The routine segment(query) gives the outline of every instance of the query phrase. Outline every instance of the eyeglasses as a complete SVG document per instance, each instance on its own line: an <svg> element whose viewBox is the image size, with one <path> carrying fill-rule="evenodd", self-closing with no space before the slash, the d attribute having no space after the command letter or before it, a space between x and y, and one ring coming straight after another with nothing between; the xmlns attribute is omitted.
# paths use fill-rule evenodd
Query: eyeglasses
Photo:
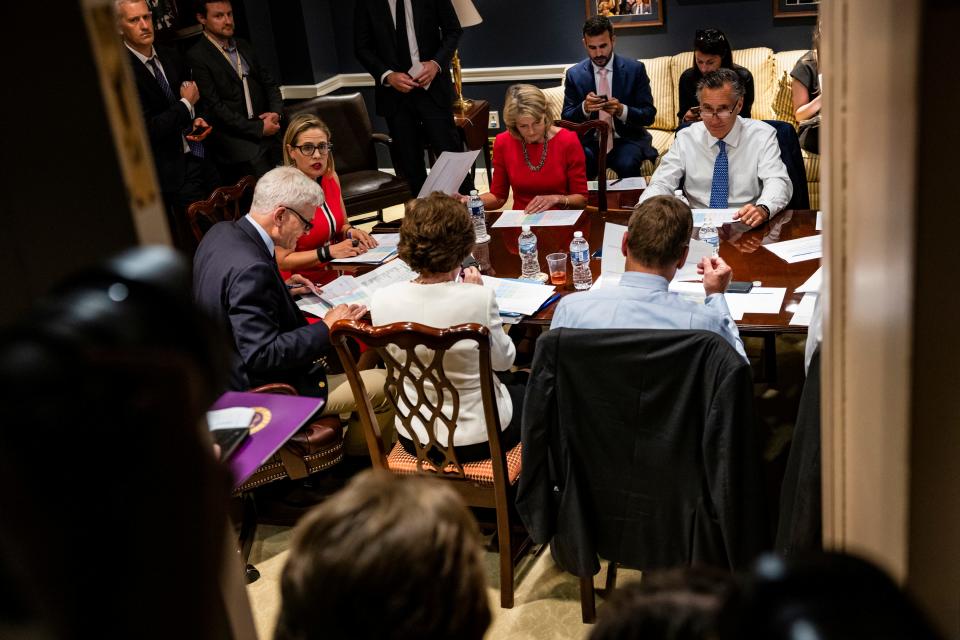
<svg viewBox="0 0 960 640"><path fill-rule="evenodd" d="M318 144L308 143L301 145L292 145L296 148L305 156L313 156L316 151L319 151L321 155L325 155L333 150L333 143L325 143Z"/></svg>
<svg viewBox="0 0 960 640"><path fill-rule="evenodd" d="M728 119L735 112L730 109L719 110L715 111L701 107L699 113L702 119L706 119L714 116L722 120Z"/></svg>
<svg viewBox="0 0 960 640"><path fill-rule="evenodd" d="M291 211L300 220L303 225L304 229L304 233L309 233L315 225L312 222L308 221L298 212L294 209L285 205L281 205L285 209Z"/></svg>

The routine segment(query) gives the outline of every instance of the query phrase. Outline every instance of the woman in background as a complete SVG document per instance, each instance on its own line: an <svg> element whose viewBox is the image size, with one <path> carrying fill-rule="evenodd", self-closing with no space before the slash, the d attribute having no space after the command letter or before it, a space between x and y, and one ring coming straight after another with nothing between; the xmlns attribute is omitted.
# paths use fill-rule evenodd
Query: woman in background
<svg viewBox="0 0 960 640"><path fill-rule="evenodd" d="M299 114L292 119L285 134L283 148L284 164L294 166L307 176L319 182L324 192L324 202L316 211L310 232L299 239L295 250L291 251L276 247L277 262L287 278L291 273L299 273L311 280L323 279L323 265L333 259L350 257L363 253L369 248L377 246L377 242L367 233L351 225L347 220L338 176L335 172L330 130L322 120L311 114Z"/></svg>
<svg viewBox="0 0 960 640"><path fill-rule="evenodd" d="M754 84L751 72L744 67L733 63L731 46L722 31L711 28L696 31L695 35L693 65L683 72L679 80L679 108L677 116L681 124L700 121L699 104L696 93L697 85L704 75L720 68L726 68L736 72L744 89L743 107L738 115L745 118L751 117L751 110L754 99Z"/></svg>
<svg viewBox="0 0 960 640"><path fill-rule="evenodd" d="M553 126L553 116L549 111L545 96L539 88L528 84L516 84L507 89L503 117L507 131L496 136L493 152L493 173L490 192L480 195L487 210L498 209L504 206L512 186L513 192L513 208L532 213L556 209L582 209L587 203L587 191L585 157L579 138L571 131Z"/></svg>
<svg viewBox="0 0 960 640"><path fill-rule="evenodd" d="M791 72L793 105L795 110L795 117L799 124L798 132L801 148L812 153L819 153L819 131L822 89L820 83L820 75L818 65L818 54L820 35L820 27L819 22L814 33L814 48L802 56L798 61Z"/></svg>

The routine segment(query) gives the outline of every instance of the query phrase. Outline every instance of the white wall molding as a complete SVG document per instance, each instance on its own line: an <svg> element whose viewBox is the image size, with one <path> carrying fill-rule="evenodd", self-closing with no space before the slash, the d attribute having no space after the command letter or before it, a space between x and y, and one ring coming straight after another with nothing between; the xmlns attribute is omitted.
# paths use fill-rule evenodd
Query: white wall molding
<svg viewBox="0 0 960 640"><path fill-rule="evenodd" d="M569 64L551 64L549 65L539 65L477 68L463 69L462 76L464 83L498 82L512 82L538 80L561 80ZM286 99L305 99L329 94L341 88L362 87L374 87L374 79L368 73L347 73L337 75L315 85L285 85L281 87L282 97Z"/></svg>

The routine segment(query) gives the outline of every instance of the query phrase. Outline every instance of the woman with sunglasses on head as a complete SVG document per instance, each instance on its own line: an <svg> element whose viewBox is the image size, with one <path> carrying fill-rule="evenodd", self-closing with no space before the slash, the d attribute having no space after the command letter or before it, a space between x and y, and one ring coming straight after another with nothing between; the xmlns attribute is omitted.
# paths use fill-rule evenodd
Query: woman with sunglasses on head
<svg viewBox="0 0 960 640"><path fill-rule="evenodd" d="M677 115L680 125L700 121L696 89L699 81L709 72L722 68L730 69L737 74L744 89L743 105L739 115L744 118L750 118L752 105L754 100L754 84L751 72L744 67L733 63L731 46L723 32L717 29L709 28L697 31L695 35L693 65L683 72L679 80L679 107Z"/></svg>
<svg viewBox="0 0 960 640"><path fill-rule="evenodd" d="M299 273L311 280L323 279L319 273L325 263L335 259L351 257L360 254L377 245L376 240L364 231L352 226L347 220L339 180L334 168L333 149L330 130L322 120L311 114L299 114L292 119L284 137L283 153L285 165L294 166L306 175L320 184L324 192L325 203L316 210L309 232L298 240L295 250L291 251L277 247L277 261L286 278L290 273Z"/></svg>

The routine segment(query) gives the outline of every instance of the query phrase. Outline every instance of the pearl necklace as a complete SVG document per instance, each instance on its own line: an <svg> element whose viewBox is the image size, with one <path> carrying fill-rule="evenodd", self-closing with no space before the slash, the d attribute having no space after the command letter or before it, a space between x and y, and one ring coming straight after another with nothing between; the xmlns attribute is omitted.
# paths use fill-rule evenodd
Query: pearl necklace
<svg viewBox="0 0 960 640"><path fill-rule="evenodd" d="M531 162L528 155L527 147L525 141L521 140L523 156L526 164L531 171L535 172L539 172L544 165L547 157L548 149L548 139L544 135L543 147L539 163L535 167Z"/></svg>

